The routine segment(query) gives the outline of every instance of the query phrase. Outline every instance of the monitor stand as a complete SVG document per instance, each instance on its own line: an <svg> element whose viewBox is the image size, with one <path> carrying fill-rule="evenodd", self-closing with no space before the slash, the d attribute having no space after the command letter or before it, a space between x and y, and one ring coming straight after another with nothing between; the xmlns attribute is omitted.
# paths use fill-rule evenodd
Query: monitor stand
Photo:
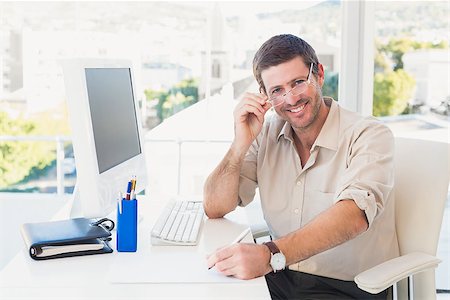
<svg viewBox="0 0 450 300"><path fill-rule="evenodd" d="M76 182L73 192L73 194L69 197L68 198L67 203L64 204L61 210L60 210L53 216L51 220L54 221L59 220L63 220L75 218L82 217L81 205L80 196L78 185Z"/></svg>
<svg viewBox="0 0 450 300"><path fill-rule="evenodd" d="M61 210L57 214L53 219L54 220L71 219L84 217L82 212L81 201L81 195L78 183L75 183L75 185L72 196L70 197L68 201ZM115 208L110 214L105 216L110 219L117 225L117 211ZM95 219L101 219L100 218L93 218Z"/></svg>
<svg viewBox="0 0 450 300"><path fill-rule="evenodd" d="M77 182L76 182L70 202L71 202L70 209L69 217L72 218L82 217L81 202L80 190Z"/></svg>

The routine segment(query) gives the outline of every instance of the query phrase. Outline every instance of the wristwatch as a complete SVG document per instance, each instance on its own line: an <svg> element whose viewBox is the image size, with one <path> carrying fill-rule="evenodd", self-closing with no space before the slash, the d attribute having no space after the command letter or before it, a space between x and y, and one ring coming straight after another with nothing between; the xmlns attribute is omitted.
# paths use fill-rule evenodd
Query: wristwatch
<svg viewBox="0 0 450 300"><path fill-rule="evenodd" d="M272 268L274 273L275 273L284 269L286 263L286 259L284 255L279 249L275 243L271 241L263 243L269 248L269 249L271 253L270 265Z"/></svg>

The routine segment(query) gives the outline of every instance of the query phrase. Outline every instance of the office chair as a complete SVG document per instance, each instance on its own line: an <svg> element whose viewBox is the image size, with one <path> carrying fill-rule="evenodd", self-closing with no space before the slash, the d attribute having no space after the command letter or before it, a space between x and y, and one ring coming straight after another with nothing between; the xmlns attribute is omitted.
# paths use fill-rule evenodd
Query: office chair
<svg viewBox="0 0 450 300"><path fill-rule="evenodd" d="M435 257L448 189L450 164L449 159L450 153L448 144L444 143L397 137L395 141L395 179L396 227L401 256L383 263L357 275L355 281L360 289L373 293L377 293L392 286L394 291L394 298L404 299L414 297L418 299L435 299L436 295L434 270L441 261ZM254 206L245 207L255 240L262 236L269 236L269 232L260 212L259 196L257 192Z"/></svg>
<svg viewBox="0 0 450 300"><path fill-rule="evenodd" d="M448 190L449 178L449 144L423 140L404 138L395 138L395 207L396 227L400 252L400 256L380 264L357 275L354 280L360 289L375 294L393 285L394 297L401 299L411 298L422 299L436 299L435 274L435 269L440 262L436 255L439 237Z"/></svg>

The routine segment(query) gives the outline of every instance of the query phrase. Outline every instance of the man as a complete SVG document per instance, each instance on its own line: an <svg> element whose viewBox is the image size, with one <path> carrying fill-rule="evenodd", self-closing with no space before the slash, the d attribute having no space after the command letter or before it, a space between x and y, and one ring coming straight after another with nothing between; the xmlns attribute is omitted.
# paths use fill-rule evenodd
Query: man
<svg viewBox="0 0 450 300"><path fill-rule="evenodd" d="M208 178L204 188L204 209L209 218L220 218L240 205L244 206L251 202L258 186L265 219L274 241L263 244L238 244L218 250L208 258L208 265L228 276L247 279L265 275L272 298L277 299L385 298L386 292L374 296L358 289L353 280L355 275L381 262L399 255L394 223L393 182L393 138L389 129L371 117L364 118L342 108L331 98L323 97L321 91L324 81L324 70L311 46L303 40L293 35L277 35L265 42L254 56L253 71L260 88L260 94L247 93L234 110L235 137L225 157ZM277 113L265 118L266 113L272 107Z"/></svg>

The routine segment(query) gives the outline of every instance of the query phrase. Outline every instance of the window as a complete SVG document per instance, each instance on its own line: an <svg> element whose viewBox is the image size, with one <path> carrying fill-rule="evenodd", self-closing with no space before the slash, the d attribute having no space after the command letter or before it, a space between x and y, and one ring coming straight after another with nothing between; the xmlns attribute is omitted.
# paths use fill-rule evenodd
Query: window
<svg viewBox="0 0 450 300"><path fill-rule="evenodd" d="M337 75L339 71L340 24L340 2L271 2L255 3L141 2L135 3L77 2L45 3L1 2L2 19L0 31L2 39L2 68L9 71L2 75L2 121L21 124L16 131L6 130L0 134L19 136L15 141L1 141L3 147L14 146L14 154L8 154L12 162L25 145L33 145L35 156L21 165L13 177L0 183L0 190L6 191L71 192L76 179L76 172L73 167L74 159L70 141L70 130L67 120L63 80L58 60L73 57L130 58L138 68L139 95L150 151L157 149L155 140L164 140L175 150L149 154L149 164L156 173L152 181L156 190L182 173L189 177L187 170L176 163L178 156L183 163L191 159L186 153L178 154L178 149L191 146L176 143L193 137L199 149L193 152L200 153L208 148L200 142L215 140L221 141L212 148L225 147L232 137L232 107L244 91L258 91L252 73L252 58L258 47L273 34L291 33L301 36L314 47L326 70L326 94L337 97ZM203 171L194 171L193 177L200 187L209 168L204 166ZM28 135L42 139L39 143L30 141ZM157 157L173 153L177 159ZM212 100L206 104L197 103L206 98ZM57 142L47 136L62 136ZM166 189L172 191L183 191L181 187ZM184 113L184 108L198 106ZM222 121L216 116L225 114ZM216 157L209 164L218 162ZM220 103L218 109L212 103ZM190 118L198 122L185 121Z"/></svg>
<svg viewBox="0 0 450 300"><path fill-rule="evenodd" d="M431 111L439 114L438 107L447 105L450 100L450 88L448 84L441 84L450 81L449 68L450 69L448 31L448 22L449 8L448 3L435 1L431 2L418 1L414 2L375 2L375 70L374 93L374 116L390 116L404 114L426 114ZM439 115L449 115L450 111L444 110ZM397 87L388 89L391 84Z"/></svg>

